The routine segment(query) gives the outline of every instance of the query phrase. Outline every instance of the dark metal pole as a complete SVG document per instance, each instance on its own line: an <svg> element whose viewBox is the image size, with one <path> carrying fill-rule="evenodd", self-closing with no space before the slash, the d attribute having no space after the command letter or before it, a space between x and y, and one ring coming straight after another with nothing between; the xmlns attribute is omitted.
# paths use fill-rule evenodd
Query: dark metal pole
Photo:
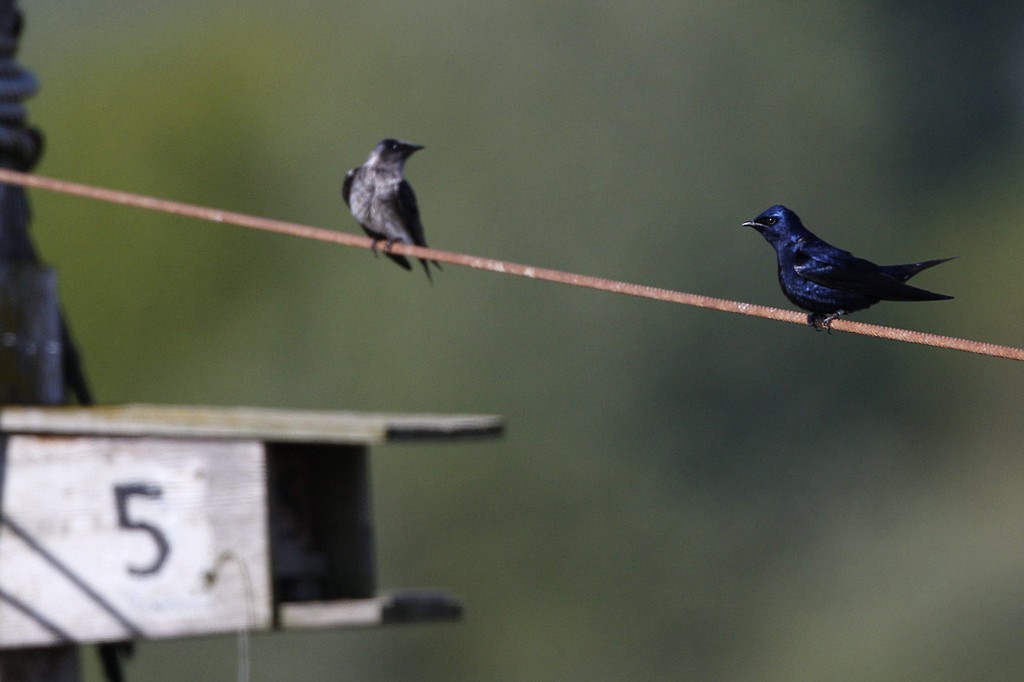
<svg viewBox="0 0 1024 682"><path fill-rule="evenodd" d="M53 405L64 403L69 389L83 405L91 401L79 360L59 307L55 273L42 265L29 235L30 212L25 189L17 186L0 184L0 403ZM38 81L15 61L22 25L22 16L14 0L0 0L0 167L24 171L32 169L42 153L43 139L39 131L26 124L26 111L21 101L36 92ZM80 679L77 647L72 643L47 648L11 650L0 653L0 679L42 682L76 682ZM7 437L0 433L0 484L5 478ZM2 510L2 491L0 487L0 514Z"/></svg>
<svg viewBox="0 0 1024 682"><path fill-rule="evenodd" d="M60 404L70 389L81 404L90 404L92 399L83 374L79 357L59 308L54 272L43 266L29 235L30 212L25 189L19 186L0 184L0 311L0 402L20 404ZM0 166L21 171L32 170L42 153L43 137L38 130L26 124L27 113L21 101L33 95L39 87L36 78L15 61L22 24L22 16L14 0L0 0Z"/></svg>

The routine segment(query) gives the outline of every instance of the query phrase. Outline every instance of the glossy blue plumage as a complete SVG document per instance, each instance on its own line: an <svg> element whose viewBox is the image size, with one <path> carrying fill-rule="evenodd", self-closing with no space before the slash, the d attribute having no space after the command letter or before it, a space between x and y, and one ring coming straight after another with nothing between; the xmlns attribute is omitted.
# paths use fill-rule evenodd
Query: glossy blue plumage
<svg viewBox="0 0 1024 682"><path fill-rule="evenodd" d="M786 297L797 306L811 313L809 320L813 325L821 317L826 327L837 316L866 308L882 300L909 301L947 300L951 297L911 286L905 283L911 277L925 269L951 259L941 259L901 265L880 266L826 243L808 230L796 214L784 206L775 205L744 225L756 229L772 246L777 256L779 282Z"/></svg>

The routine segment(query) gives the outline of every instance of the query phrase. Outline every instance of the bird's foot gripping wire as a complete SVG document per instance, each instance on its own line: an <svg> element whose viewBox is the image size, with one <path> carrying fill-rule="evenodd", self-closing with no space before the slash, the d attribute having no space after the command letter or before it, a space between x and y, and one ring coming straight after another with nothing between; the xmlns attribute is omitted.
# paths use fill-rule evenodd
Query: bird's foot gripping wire
<svg viewBox="0 0 1024 682"><path fill-rule="evenodd" d="M813 327L816 331L827 331L828 334L831 334L831 325L834 320L846 314L846 311L840 310L834 313L823 315L812 313L808 315L807 319L809 325Z"/></svg>
<svg viewBox="0 0 1024 682"><path fill-rule="evenodd" d="M371 249L375 256L379 256L378 247L382 241L384 244L383 248L379 250L386 255L390 254L394 243L399 240L376 237L378 238L372 238Z"/></svg>
<svg viewBox="0 0 1024 682"><path fill-rule="evenodd" d="M379 257L377 248L380 242L385 240L378 238L373 238L371 242L371 251L375 257ZM385 253L387 248L387 244L385 247Z"/></svg>

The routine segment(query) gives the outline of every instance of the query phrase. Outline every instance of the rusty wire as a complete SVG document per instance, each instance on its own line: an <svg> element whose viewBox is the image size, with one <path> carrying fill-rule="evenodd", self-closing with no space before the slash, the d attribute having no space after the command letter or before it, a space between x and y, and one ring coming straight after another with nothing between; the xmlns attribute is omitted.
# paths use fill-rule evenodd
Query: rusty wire
<svg viewBox="0 0 1024 682"><path fill-rule="evenodd" d="M804 325L808 323L806 314L794 311L589 276L459 253L396 243L390 248L393 253L478 269L649 299ZM282 221L103 188L0 168L0 181L65 194L193 218L359 248L370 249L374 242L370 238L345 232ZM960 338L870 324L839 318L831 323L832 330L1019 361L1024 361L1024 349Z"/></svg>

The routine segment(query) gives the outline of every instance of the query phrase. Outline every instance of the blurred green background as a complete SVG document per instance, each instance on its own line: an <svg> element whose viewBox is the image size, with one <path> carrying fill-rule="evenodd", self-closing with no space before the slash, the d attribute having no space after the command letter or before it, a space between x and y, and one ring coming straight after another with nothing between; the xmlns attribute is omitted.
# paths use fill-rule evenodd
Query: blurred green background
<svg viewBox="0 0 1024 682"><path fill-rule="evenodd" d="M254 680L1017 680L1024 677L1024 476L1021 366L1003 361L611 295L447 266L433 283L364 252L36 192L34 233L45 258L59 269L64 303L101 401L249 405L289 408L498 413L508 417L508 434L499 442L391 446L373 451L381 587L441 586L465 598L467 615L459 624L253 637ZM1020 256L1024 249L1024 6L1010 2L562 2L195 2L23 2L27 23L19 60L42 80L29 117L48 137L40 174L358 233L339 196L340 179L384 136L402 137L427 146L408 165L432 247L783 307L770 247L742 224L773 203L787 203L821 236L874 261L899 262L958 255L959 260L920 276L921 287L957 296L947 304L883 304L856 319L1016 345L1024 343ZM131 680L235 679L234 638L142 643L129 670Z"/></svg>

